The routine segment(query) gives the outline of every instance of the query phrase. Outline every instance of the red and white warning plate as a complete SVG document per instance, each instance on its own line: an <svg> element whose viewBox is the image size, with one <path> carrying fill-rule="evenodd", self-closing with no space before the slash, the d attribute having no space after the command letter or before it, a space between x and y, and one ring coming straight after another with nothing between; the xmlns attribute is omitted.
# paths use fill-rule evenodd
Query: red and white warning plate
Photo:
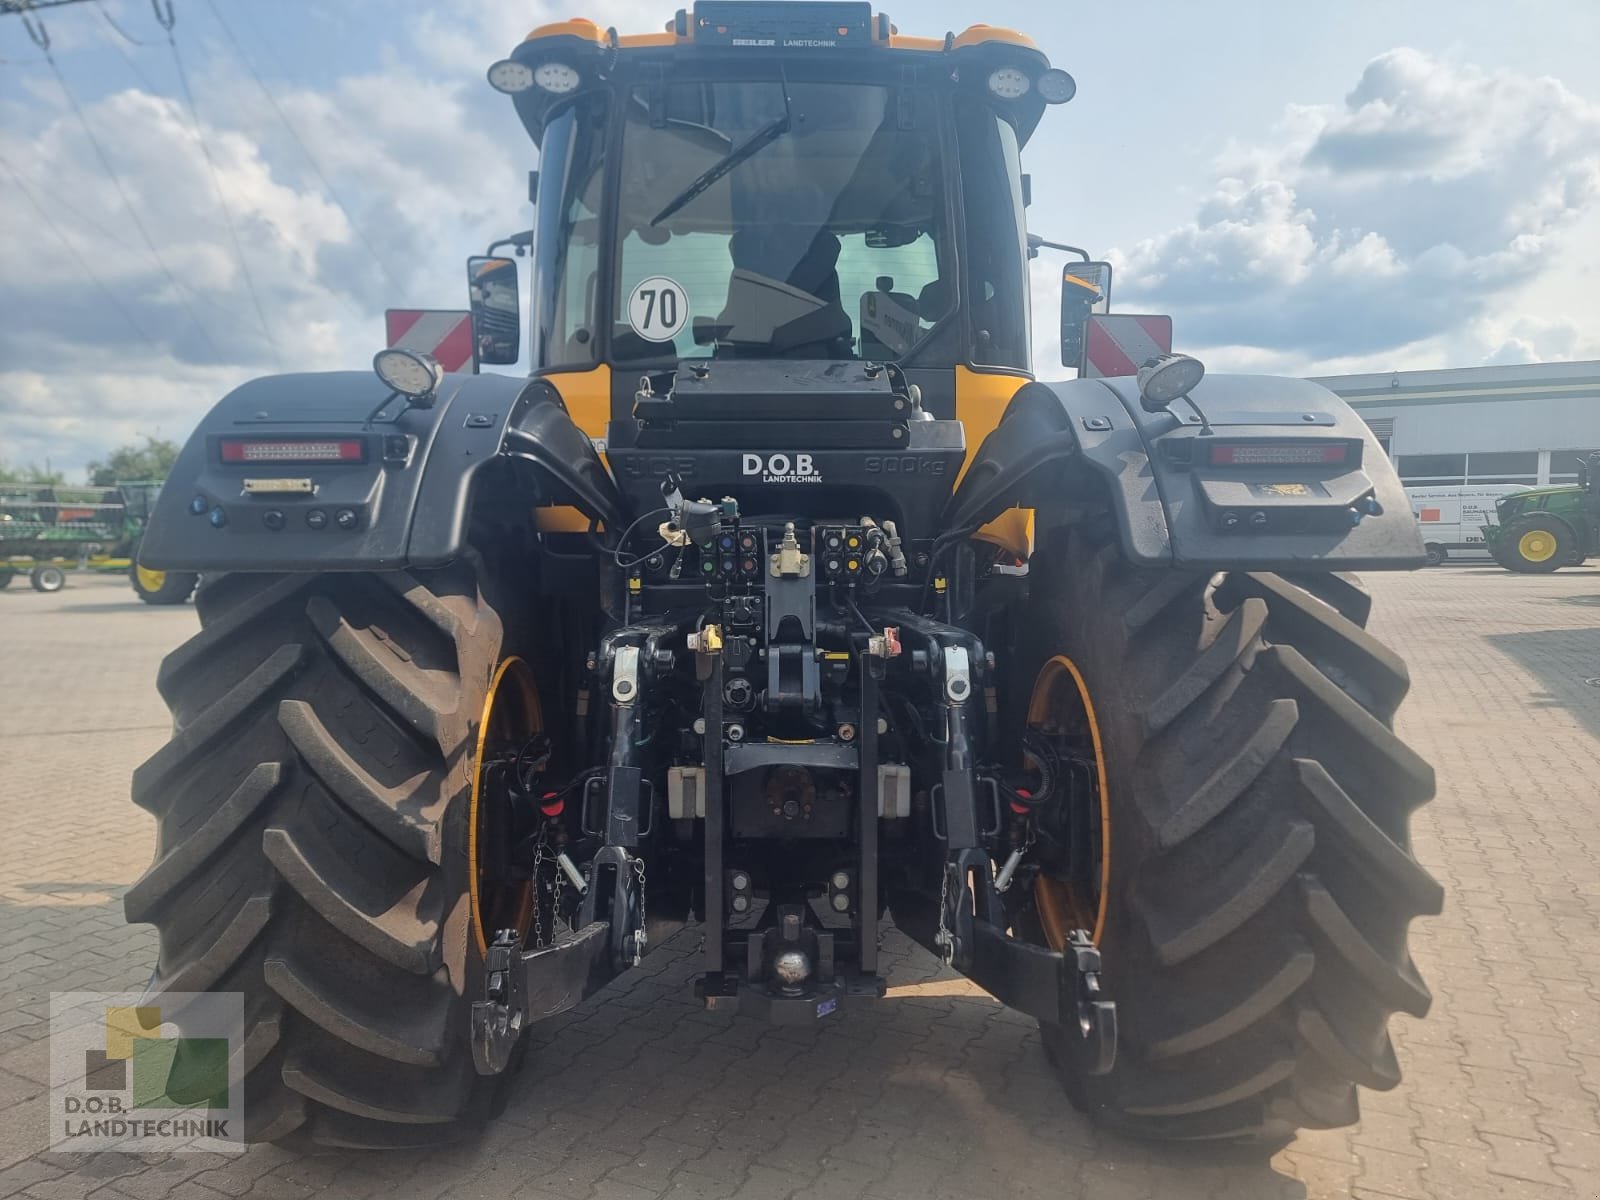
<svg viewBox="0 0 1600 1200"><path fill-rule="evenodd" d="M447 372L471 370L475 361L472 319L469 310L432 310L388 309L385 314L387 346L424 352L434 357Z"/></svg>
<svg viewBox="0 0 1600 1200"><path fill-rule="evenodd" d="M1153 356L1172 353L1172 318L1165 315L1093 314L1088 317L1085 335L1085 358L1084 377L1135 376L1141 364Z"/></svg>

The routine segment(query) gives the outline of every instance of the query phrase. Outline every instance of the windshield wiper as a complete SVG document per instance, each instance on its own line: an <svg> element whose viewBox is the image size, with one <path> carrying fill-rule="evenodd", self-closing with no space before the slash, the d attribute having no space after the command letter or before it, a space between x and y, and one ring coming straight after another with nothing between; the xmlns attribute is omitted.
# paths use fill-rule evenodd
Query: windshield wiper
<svg viewBox="0 0 1600 1200"><path fill-rule="evenodd" d="M790 130L790 115L786 112L758 130L701 174L676 196L651 220L650 225L655 226L676 213L746 160Z"/></svg>

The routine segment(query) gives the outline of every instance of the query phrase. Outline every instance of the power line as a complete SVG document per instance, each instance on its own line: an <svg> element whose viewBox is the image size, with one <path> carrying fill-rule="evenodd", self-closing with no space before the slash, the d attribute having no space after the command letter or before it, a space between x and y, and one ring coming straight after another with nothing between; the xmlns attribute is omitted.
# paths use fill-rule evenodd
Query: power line
<svg viewBox="0 0 1600 1200"><path fill-rule="evenodd" d="M86 2L86 0L0 0L0 15L15 14L24 14L32 10L48 9Z"/></svg>
<svg viewBox="0 0 1600 1200"><path fill-rule="evenodd" d="M142 253L126 238L124 233L113 230L58 193L52 190L35 179L30 186L37 196L42 197L54 211L68 215L85 230L98 234L106 245L124 249L138 257L141 264L149 257L147 252ZM195 298L235 329L243 328L237 313L207 295L198 294Z"/></svg>
<svg viewBox="0 0 1600 1200"><path fill-rule="evenodd" d="M104 39L118 55L133 74L151 95L160 95L161 91L128 52L119 40L101 31ZM106 17L112 28L124 40L135 46L144 47L147 43L131 38L121 27L110 21L109 13L100 7L101 16Z"/></svg>
<svg viewBox="0 0 1600 1200"><path fill-rule="evenodd" d="M131 312L96 274L89 263L55 222L48 211L31 192L20 173L4 158L0 158L0 166L6 170L17 188L88 278L100 291L128 323L131 328L154 349L158 349L160 344L140 325Z"/></svg>
<svg viewBox="0 0 1600 1200"><path fill-rule="evenodd" d="M289 135L298 147L326 192L342 212L373 261L397 295L401 290L401 286L388 269L379 252L331 183L314 156L267 86L219 10L214 0L205 1L237 56L257 85Z"/></svg>
<svg viewBox="0 0 1600 1200"><path fill-rule="evenodd" d="M203 135L187 73L182 62L178 61L176 65L197 137L206 156L214 187L228 223L240 269L249 287L262 333L280 369L283 365L281 350L265 319L256 285L239 245L239 240L217 176L217 172ZM123 46L123 41L136 46L147 47L153 44L133 37L124 29L109 19L109 14L100 9L118 38L102 30L104 39L151 95L165 96L166 89L158 87ZM125 238L113 233L64 198L35 182L35 189L57 208L70 214L83 225L98 232L111 244L125 244ZM229 324L238 328L236 314L202 293L194 297L228 320ZM353 307L341 293L333 291L333 295L345 305L354 316L364 319L368 315ZM157 20L165 25L162 10L157 0L151 0ZM0 4L15 3L20 0L0 0ZM99 7L104 0L92 0ZM44 60L31 60L30 66ZM167 16L172 14L169 0ZM0 15L9 10L0 9Z"/></svg>
<svg viewBox="0 0 1600 1200"><path fill-rule="evenodd" d="M189 299L189 291L177 278L162 258L144 222L104 149L88 122L86 116L51 53L48 35L41 26L35 27L24 12L23 19L84 131L106 176L110 179L128 211L132 223L165 277L174 288L185 311L215 356L222 359L221 352L205 326L199 319Z"/></svg>
<svg viewBox="0 0 1600 1200"><path fill-rule="evenodd" d="M165 0L164 14L159 0L152 0L158 22L165 31L177 74L194 128L237 260L260 325L261 331L269 346L278 369L283 370L284 363L280 349L270 329L260 295L246 259L231 209L222 187L221 178L202 126L186 68L174 36L175 18L171 0Z"/></svg>
<svg viewBox="0 0 1600 1200"><path fill-rule="evenodd" d="M0 15L24 15L32 11L50 9L88 2L90 0L0 0Z"/></svg>
<svg viewBox="0 0 1600 1200"><path fill-rule="evenodd" d="M149 44L134 37L127 33L104 6L102 0L96 0L96 8L105 22L124 40L137 47L144 47Z"/></svg>

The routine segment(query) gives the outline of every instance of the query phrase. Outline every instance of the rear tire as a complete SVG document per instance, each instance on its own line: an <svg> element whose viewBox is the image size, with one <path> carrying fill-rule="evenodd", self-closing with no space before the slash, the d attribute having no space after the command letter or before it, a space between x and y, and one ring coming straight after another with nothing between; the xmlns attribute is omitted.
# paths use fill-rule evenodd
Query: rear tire
<svg viewBox="0 0 1600 1200"><path fill-rule="evenodd" d="M452 1140L488 1119L495 1081L477 1075L468 1043L470 990L482 976L469 898L467 832L474 736L502 638L501 620L483 597L473 569L464 563L426 574L232 575L208 581L199 603L202 631L165 659L157 683L174 716L174 738L135 772L132 797L158 820L157 860L124 897L127 919L156 925L161 945L150 1003L169 991L239 991L245 996L245 1137L254 1142L296 1137L339 1146L423 1146Z"/></svg>
<svg viewBox="0 0 1600 1200"><path fill-rule="evenodd" d="M1111 835L1102 949L1106 993L1119 1004L1119 1047L1111 1074L1091 1077L1079 1067L1076 1030L1044 1024L1041 1040L1076 1106L1134 1137L1278 1143L1299 1127L1330 1128L1358 1119L1356 1087L1392 1088L1400 1074L1385 1026L1394 1010L1424 1015L1431 998L1406 952L1409 919L1440 911L1442 890L1409 853L1408 814L1433 794L1433 771L1394 736L1390 722L1409 682L1403 663L1363 630L1366 596L1353 581L1333 575L1299 585L1272 574L1210 574L1132 568L1114 548L1073 533L1035 557L1034 602L1026 620L1018 683L1025 690L1052 656L1066 656L1082 671L1103 742ZM1036 909L1024 915L1020 928L1047 928Z"/></svg>
<svg viewBox="0 0 1600 1200"><path fill-rule="evenodd" d="M1439 567L1448 559L1448 552L1444 547L1433 543L1425 544L1426 565L1430 567Z"/></svg>
<svg viewBox="0 0 1600 1200"><path fill-rule="evenodd" d="M1508 569L1520 573L1544 574L1553 572L1564 566L1578 549L1572 530L1560 520L1545 515L1517 520L1502 532L1497 542L1496 560Z"/></svg>

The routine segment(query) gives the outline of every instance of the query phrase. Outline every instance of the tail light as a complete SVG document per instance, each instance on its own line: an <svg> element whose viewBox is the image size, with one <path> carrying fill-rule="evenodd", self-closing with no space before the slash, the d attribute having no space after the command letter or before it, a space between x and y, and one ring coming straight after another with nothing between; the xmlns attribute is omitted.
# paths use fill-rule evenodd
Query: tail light
<svg viewBox="0 0 1600 1200"><path fill-rule="evenodd" d="M220 458L226 464L283 464L358 463L366 460L365 442L361 439L288 439L224 438L220 441Z"/></svg>
<svg viewBox="0 0 1600 1200"><path fill-rule="evenodd" d="M1214 466L1246 466L1339 465L1351 460L1349 443L1338 441L1318 441L1298 443L1270 442L1214 443L1208 446L1208 464Z"/></svg>

